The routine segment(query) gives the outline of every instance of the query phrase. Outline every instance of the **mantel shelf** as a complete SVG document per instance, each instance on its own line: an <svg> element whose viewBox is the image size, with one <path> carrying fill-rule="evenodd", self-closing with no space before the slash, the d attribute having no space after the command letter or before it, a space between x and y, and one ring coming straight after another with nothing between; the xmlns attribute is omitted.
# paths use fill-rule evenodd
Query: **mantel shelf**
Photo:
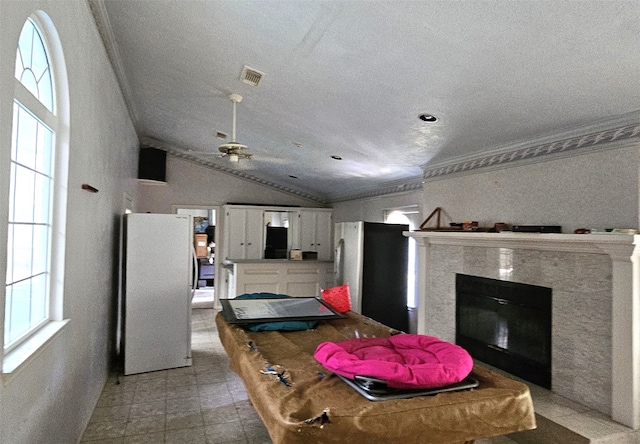
<svg viewBox="0 0 640 444"><path fill-rule="evenodd" d="M532 249L537 250L605 254L613 255L612 250L621 250L631 256L635 243L640 244L640 235L612 234L568 234L546 233L524 233L504 232L498 233L476 232L446 232L424 231L414 231L412 232L404 232L405 236L413 238L421 244L442 245L473 246L491 248Z"/></svg>

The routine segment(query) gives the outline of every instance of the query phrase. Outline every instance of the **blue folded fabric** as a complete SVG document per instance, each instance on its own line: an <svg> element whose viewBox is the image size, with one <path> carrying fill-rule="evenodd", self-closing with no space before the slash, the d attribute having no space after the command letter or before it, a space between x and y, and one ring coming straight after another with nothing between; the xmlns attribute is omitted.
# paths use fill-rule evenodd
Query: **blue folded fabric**
<svg viewBox="0 0 640 444"><path fill-rule="evenodd" d="M262 331L299 331L311 329L316 327L318 321L279 321L277 322L270 322L248 325L244 327L247 329L255 332ZM247 293L237 296L236 299L256 299L277 298L279 299L292 297L285 294L266 293L262 292L260 293Z"/></svg>

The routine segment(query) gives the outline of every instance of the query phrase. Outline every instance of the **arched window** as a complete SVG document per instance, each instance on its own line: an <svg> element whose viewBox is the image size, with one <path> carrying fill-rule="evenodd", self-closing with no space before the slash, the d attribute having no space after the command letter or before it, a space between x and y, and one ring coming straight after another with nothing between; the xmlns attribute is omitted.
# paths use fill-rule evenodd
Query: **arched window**
<svg viewBox="0 0 640 444"><path fill-rule="evenodd" d="M61 299L57 290L61 275L58 265L53 265L52 256L60 257L60 248L64 248L58 237L62 227L58 227L60 209L55 207L59 201L66 203L66 194L58 182L57 173L62 172L61 176L66 179L66 166L61 170L57 157L60 145L65 137L59 137L60 128L65 129L65 119L60 119L58 102L60 95L56 89L56 78L48 43L40 22L53 26L45 14L35 14L25 22L20 35L16 52L12 132L11 143L7 245L7 267L5 292L4 341L4 351L5 355L32 337L53 321L61 320ZM66 75L61 76L66 82Z"/></svg>

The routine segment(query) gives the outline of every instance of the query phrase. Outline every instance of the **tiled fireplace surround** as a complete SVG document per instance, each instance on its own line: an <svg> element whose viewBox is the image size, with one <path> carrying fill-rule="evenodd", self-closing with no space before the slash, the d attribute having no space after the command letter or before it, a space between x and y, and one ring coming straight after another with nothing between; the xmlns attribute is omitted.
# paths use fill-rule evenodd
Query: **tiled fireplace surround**
<svg viewBox="0 0 640 444"><path fill-rule="evenodd" d="M586 406L611 416L613 420L635 429L640 428L640 338L638 334L640 287L639 252L634 250L635 242L640 243L640 236L609 234L576 235L563 234L426 232L406 233L418 241L419 281L418 332L439 337L449 341L455 341L455 277L457 273L548 287L552 289L552 391Z"/></svg>

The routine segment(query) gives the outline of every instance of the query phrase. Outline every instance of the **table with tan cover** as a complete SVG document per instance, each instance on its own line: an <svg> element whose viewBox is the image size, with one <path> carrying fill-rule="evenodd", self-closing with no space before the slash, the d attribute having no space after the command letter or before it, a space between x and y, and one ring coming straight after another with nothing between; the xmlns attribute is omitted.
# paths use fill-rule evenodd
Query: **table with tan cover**
<svg viewBox="0 0 640 444"><path fill-rule="evenodd" d="M294 332L253 332L228 324L220 312L215 319L221 341L231 360L231 368L242 378L250 400L264 423L275 444L344 443L356 444L399 443L468 443L477 439L536 428L533 406L528 387L524 384L505 377L476 364L471 375L480 382L476 389L399 400L369 401L315 360L313 354L318 344L325 341L338 342L355 337L387 337L398 332L361 315L349 311L344 319L321 321L316 329ZM284 379L264 371L269 365L278 371L284 371Z"/></svg>

